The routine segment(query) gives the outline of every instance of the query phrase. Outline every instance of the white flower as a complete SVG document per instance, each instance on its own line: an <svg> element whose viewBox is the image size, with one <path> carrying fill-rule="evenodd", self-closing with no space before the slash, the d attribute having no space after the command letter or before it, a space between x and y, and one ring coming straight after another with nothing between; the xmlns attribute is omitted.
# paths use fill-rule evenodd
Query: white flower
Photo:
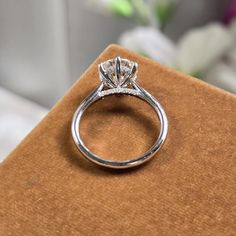
<svg viewBox="0 0 236 236"><path fill-rule="evenodd" d="M232 64L233 62L236 67L236 20L232 22L230 26L229 31L231 35L232 39L234 39L233 45L231 50L229 52L227 56L228 56L229 60L231 60Z"/></svg>
<svg viewBox="0 0 236 236"><path fill-rule="evenodd" d="M236 40L235 42L236 34L236 21L235 21L230 25L229 30L229 32L231 36L232 40L233 38L234 40L232 44L232 48L229 51L225 56L226 60L222 60L218 62L211 68L206 72L204 76L204 80L210 83L229 91L233 93L236 93Z"/></svg>
<svg viewBox="0 0 236 236"><path fill-rule="evenodd" d="M119 41L123 46L160 62L176 68L188 74L200 76L203 80L234 93L236 93L236 40L235 42L236 34L236 22L229 28L225 28L220 24L215 23L196 29L191 30L182 37L176 47L174 43L158 30L152 27L139 27L134 29L134 30L123 33Z"/></svg>
<svg viewBox="0 0 236 236"><path fill-rule="evenodd" d="M232 44L231 48L227 54L225 55L226 61L222 60L217 63L211 68L209 69L205 75L204 80L210 83L229 91L233 93L236 93L236 41L234 40ZM234 21L230 26L229 28L229 32L233 40L236 38L236 21Z"/></svg>
<svg viewBox="0 0 236 236"><path fill-rule="evenodd" d="M212 65L218 60L225 54L232 44L232 39L229 31L220 24L214 23L197 29L191 30L183 36L180 40L178 44L177 63L177 68L189 74L203 73L204 71Z"/></svg>
<svg viewBox="0 0 236 236"><path fill-rule="evenodd" d="M123 46L141 54L145 55L161 63L166 64L172 66L175 64L175 53L176 55L175 47L171 40L169 39L163 34L158 30L152 27L138 27L131 31L124 32L121 36L119 40L119 43Z"/></svg>

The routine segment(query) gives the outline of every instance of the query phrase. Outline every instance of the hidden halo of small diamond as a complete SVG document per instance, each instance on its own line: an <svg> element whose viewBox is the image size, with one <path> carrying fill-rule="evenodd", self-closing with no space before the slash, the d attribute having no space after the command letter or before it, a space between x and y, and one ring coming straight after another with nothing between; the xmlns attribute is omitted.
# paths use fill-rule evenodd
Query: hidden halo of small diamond
<svg viewBox="0 0 236 236"><path fill-rule="evenodd" d="M108 60L98 65L99 73L99 77L101 81L106 87L111 88L119 88L117 87L123 88L127 87L133 84L133 83L136 79L137 70L138 64L135 62L125 59L118 57L115 58L110 60Z"/></svg>

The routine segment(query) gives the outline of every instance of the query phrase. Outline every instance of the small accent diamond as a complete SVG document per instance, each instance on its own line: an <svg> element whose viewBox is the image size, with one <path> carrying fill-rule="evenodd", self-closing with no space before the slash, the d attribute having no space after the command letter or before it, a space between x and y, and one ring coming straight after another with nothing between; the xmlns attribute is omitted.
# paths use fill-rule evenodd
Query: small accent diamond
<svg viewBox="0 0 236 236"><path fill-rule="evenodd" d="M139 92L133 89L125 88L117 87L119 88L115 88L102 91L98 92L98 94L101 98L102 97L115 94L125 94L137 96L139 95Z"/></svg>

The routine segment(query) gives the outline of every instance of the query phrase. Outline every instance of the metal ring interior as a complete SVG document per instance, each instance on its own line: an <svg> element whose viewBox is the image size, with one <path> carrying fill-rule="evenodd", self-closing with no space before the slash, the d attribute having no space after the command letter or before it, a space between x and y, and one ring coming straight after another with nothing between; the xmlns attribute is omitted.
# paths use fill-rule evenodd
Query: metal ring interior
<svg viewBox="0 0 236 236"><path fill-rule="evenodd" d="M156 152L160 149L164 142L166 138L168 130L168 121L164 110L158 101L150 94L136 83L134 85L134 89L130 89L118 88L106 90L102 90L103 84L97 87L80 105L77 109L74 115L72 122L71 130L73 139L77 147L84 156L89 160L101 166L110 168L121 169L128 168L140 165L151 159ZM97 155L88 149L85 145L81 138L80 133L80 124L81 118L86 109L92 104L106 96L120 93L118 94L130 95L135 96L145 101L152 106L156 113L159 119L160 123L160 133L153 146L142 155L136 158L130 160L120 161L107 160Z"/></svg>

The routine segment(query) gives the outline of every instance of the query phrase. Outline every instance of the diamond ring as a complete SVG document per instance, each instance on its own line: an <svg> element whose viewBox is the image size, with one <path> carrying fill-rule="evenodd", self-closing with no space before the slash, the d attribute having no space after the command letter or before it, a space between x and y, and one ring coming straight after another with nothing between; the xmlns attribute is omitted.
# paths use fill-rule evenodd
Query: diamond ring
<svg viewBox="0 0 236 236"><path fill-rule="evenodd" d="M101 82L99 86L89 95L85 99L79 106L76 111L73 118L71 128L72 136L75 144L81 153L89 160L99 165L104 166L109 168L122 169L137 166L151 159L154 155L160 149L164 142L167 136L168 128L168 122L166 114L164 110L158 101L149 93L136 82L137 76L137 70L138 64L132 61L118 57L101 63L98 67L99 73L99 78ZM80 124L81 118L86 109L92 104L96 101L101 99L106 96L114 95L117 94L131 95L137 97L147 102L155 111L159 119L160 123L160 130L159 135L156 140L153 146L142 155L131 160L119 161L108 160L101 157L92 152L84 143L81 138L80 131Z"/></svg>

